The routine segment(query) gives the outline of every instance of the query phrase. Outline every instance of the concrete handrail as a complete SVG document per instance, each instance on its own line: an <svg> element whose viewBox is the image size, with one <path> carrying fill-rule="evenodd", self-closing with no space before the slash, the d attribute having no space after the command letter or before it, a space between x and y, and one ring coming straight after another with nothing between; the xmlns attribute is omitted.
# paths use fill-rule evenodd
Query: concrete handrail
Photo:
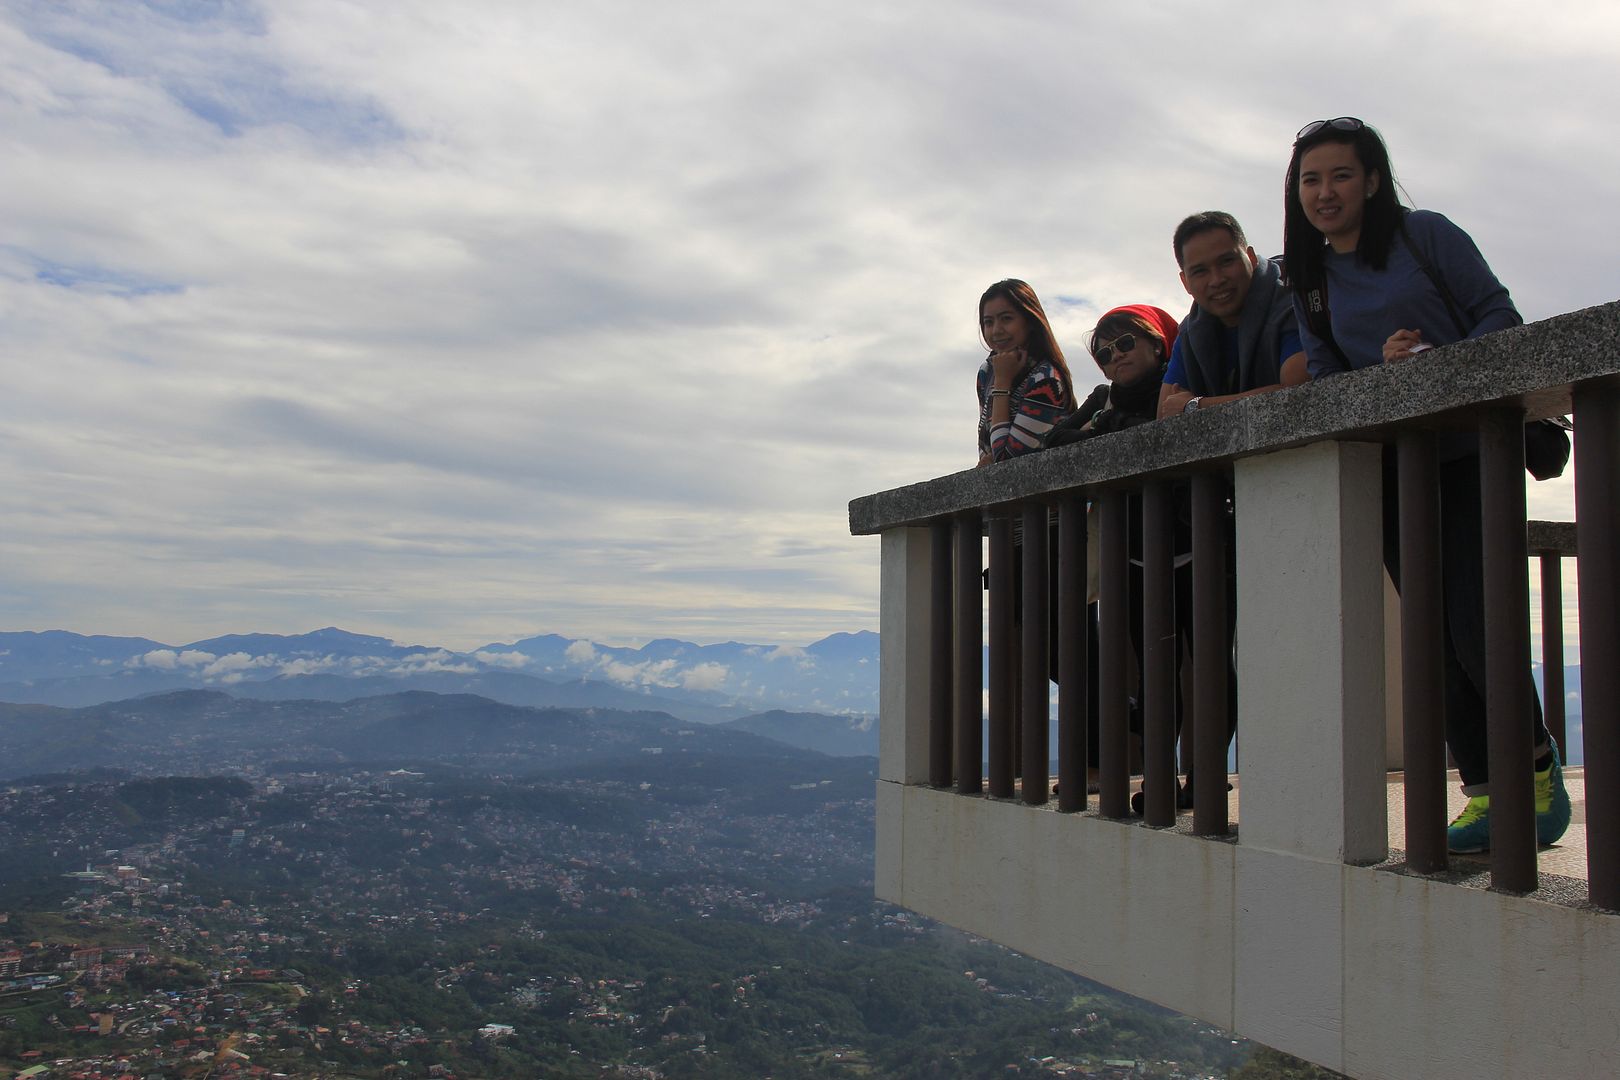
<svg viewBox="0 0 1620 1080"><path fill-rule="evenodd" d="M851 533L869 535L963 511L1053 496L1080 486L1105 486L1330 439L1386 440L1398 426L1423 419L1435 428L1464 427L1471 412L1488 405L1519 404L1531 419L1570 413L1573 384L1620 374L1620 300L1437 349L1417 361L1371 367L1020 458L854 499L848 506Z"/></svg>

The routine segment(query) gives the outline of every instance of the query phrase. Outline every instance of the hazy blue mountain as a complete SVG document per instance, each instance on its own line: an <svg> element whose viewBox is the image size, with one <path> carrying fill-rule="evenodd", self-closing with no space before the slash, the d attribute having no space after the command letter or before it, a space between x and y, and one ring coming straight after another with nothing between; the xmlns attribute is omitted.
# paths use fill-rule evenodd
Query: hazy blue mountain
<svg viewBox="0 0 1620 1080"><path fill-rule="evenodd" d="M525 656L530 665L523 670L549 677L604 672L622 679L643 679L680 687L686 694L701 700L732 702L759 710L779 708L837 714L875 715L877 708L879 635L869 632L837 633L805 647L756 645L734 642L702 645L671 639L658 639L638 648L608 646L551 635L483 646L475 655Z"/></svg>
<svg viewBox="0 0 1620 1080"><path fill-rule="evenodd" d="M400 646L386 638L355 634L332 626L300 635L250 634L227 635L194 642L182 648L209 652L219 655L243 652L252 655L369 657L374 656L400 656L435 651L430 646Z"/></svg>
<svg viewBox="0 0 1620 1080"><path fill-rule="evenodd" d="M773 710L724 723L721 727L749 732L795 746L834 756L876 756L878 752L878 725L875 717L857 717Z"/></svg>
<svg viewBox="0 0 1620 1080"><path fill-rule="evenodd" d="M59 630L0 633L0 681L8 682L34 679L103 674L124 664L128 659L168 647L150 639L128 637L88 636Z"/></svg>
<svg viewBox="0 0 1620 1080"><path fill-rule="evenodd" d="M441 694L472 694L510 705L543 707L606 708L636 711L649 710L664 712L688 722L717 723L730 720L743 711L738 707L714 706L646 692L633 691L595 679L557 682L532 676L495 671L471 674L431 673L417 675L348 677L333 675L284 676L262 681L236 683L229 691L237 696L262 700L313 699L327 701L347 701L355 698L411 691L424 691Z"/></svg>
<svg viewBox="0 0 1620 1080"><path fill-rule="evenodd" d="M108 701L198 687L200 681L188 673L153 670L115 669L108 674L79 676L64 678L46 678L0 683L0 701L56 705L73 708L93 705Z"/></svg>
<svg viewBox="0 0 1620 1080"><path fill-rule="evenodd" d="M302 635L232 634L176 645L140 638L91 637L62 631L0 633L0 700L76 707L185 688L214 688L262 698L314 697L339 701L363 695L413 690L473 693L514 704L660 709L691 720L716 722L774 709L860 716L876 715L878 683L878 635L870 632L836 634L805 647L728 642L706 645L664 638L634 649L549 634L462 652L430 646L400 646L388 640L329 627Z"/></svg>
<svg viewBox="0 0 1620 1080"><path fill-rule="evenodd" d="M859 663L867 659L876 662L878 635L868 630L851 633L841 632L835 633L807 647L805 651L819 658L824 658L830 661Z"/></svg>
<svg viewBox="0 0 1620 1080"><path fill-rule="evenodd" d="M215 691L186 690L77 709L0 703L0 779L108 767L165 771L180 775L208 775L227 769L289 761L316 763L440 763L524 774L593 762L640 760L641 756L714 755L728 759L777 759L804 755L806 751L749 733L714 725L686 723L662 712L518 707L466 694L444 695L417 691L339 701L259 701Z"/></svg>

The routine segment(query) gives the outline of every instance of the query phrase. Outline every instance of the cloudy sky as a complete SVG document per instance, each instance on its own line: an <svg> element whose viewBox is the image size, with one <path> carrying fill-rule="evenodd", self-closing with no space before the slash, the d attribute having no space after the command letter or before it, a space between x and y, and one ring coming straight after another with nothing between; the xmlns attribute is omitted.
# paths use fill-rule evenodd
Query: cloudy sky
<svg viewBox="0 0 1620 1080"><path fill-rule="evenodd" d="M0 208L8 229L0 245L0 627L146 635L176 644L230 631L298 632L325 625L463 648L547 630L631 645L656 636L805 644L835 630L876 629L877 540L847 536L848 499L973 464L975 299L988 282L1013 274L1033 282L1085 380L1081 336L1111 304L1145 301L1184 311L1168 236L1181 215L1212 206L1236 212L1263 253L1280 248L1280 187L1292 134L1305 120L1355 113L1383 129L1410 201L1445 212L1473 235L1530 320L1620 298L1615 199L1620 12L1613 4L1408 3L1207 5L1043 3L554 3L420 0L0 0ZM1532 488L1533 513L1571 515L1566 481Z"/></svg>

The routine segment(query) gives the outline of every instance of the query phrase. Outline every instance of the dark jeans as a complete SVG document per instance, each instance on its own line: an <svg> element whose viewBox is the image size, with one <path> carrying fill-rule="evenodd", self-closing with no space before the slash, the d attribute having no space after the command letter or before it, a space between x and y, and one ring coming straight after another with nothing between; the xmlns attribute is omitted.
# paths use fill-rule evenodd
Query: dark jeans
<svg viewBox="0 0 1620 1080"><path fill-rule="evenodd" d="M1482 787L1489 779L1485 697L1486 668L1480 461L1476 454L1441 463L1440 470L1442 591L1444 615L1444 688L1446 741L1465 788ZM1395 450L1387 448L1384 455L1384 561L1398 590L1400 582L1398 496ZM1539 700L1532 688L1531 707L1525 719L1531 726L1538 755L1551 743Z"/></svg>

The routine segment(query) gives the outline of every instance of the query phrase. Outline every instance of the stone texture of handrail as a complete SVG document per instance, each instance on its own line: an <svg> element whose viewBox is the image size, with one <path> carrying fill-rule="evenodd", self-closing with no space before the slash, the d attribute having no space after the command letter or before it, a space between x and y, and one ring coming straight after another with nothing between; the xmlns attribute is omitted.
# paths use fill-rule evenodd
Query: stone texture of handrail
<svg viewBox="0 0 1620 1080"><path fill-rule="evenodd" d="M1528 549L1530 554L1535 555L1547 552L1569 557L1577 556L1576 537L1576 524L1572 522L1563 522L1532 520L1527 523L1528 531Z"/></svg>
<svg viewBox="0 0 1620 1080"><path fill-rule="evenodd" d="M858 498L849 503L850 529L857 536L922 523L947 514L1057 495L1079 486L1107 486L1163 472L1191 472L1204 465L1329 439L1386 440L1398 426L1420 420L1437 429L1464 427L1470 413L1484 406L1518 404L1531 419L1569 413L1572 384L1620 374L1620 300L1433 350L1408 363L1379 365L1004 462Z"/></svg>

